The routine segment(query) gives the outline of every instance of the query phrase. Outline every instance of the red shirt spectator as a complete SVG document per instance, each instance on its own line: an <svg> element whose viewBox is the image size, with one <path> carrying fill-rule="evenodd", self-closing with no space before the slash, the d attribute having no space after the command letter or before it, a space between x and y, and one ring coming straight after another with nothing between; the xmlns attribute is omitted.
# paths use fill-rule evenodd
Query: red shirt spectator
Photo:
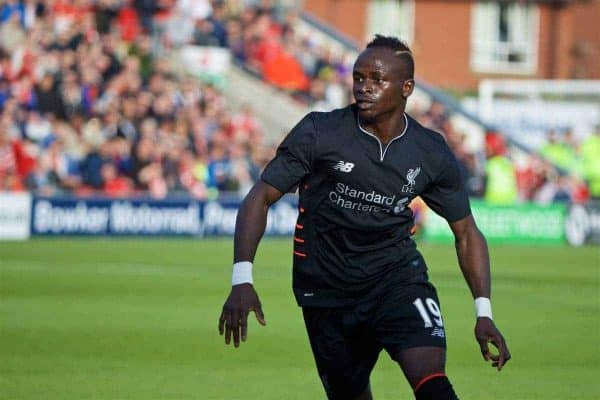
<svg viewBox="0 0 600 400"><path fill-rule="evenodd" d="M263 67L263 75L265 80L270 83L281 88L292 91L303 91L308 89L309 81L300 64L293 56L286 52L282 51L279 55L271 60L266 62Z"/></svg>
<svg viewBox="0 0 600 400"><path fill-rule="evenodd" d="M86 5L86 2L77 2L65 0L56 0L52 6L52 11L54 15L56 27L61 30L76 22L82 22L86 14L92 11L90 7Z"/></svg>
<svg viewBox="0 0 600 400"><path fill-rule="evenodd" d="M26 141L25 143L14 140L12 144L16 162L16 168L18 176L23 180L35 169L36 163L36 158L37 146L31 142Z"/></svg>
<svg viewBox="0 0 600 400"><path fill-rule="evenodd" d="M274 36L265 36L262 40L258 40L255 44L250 46L248 50L248 54L249 62L260 72L264 72L264 68L266 64L270 64L280 57L283 50L280 42L278 38Z"/></svg>
<svg viewBox="0 0 600 400"><path fill-rule="evenodd" d="M101 167L101 171L103 182L103 193L110 197L126 197L131 195L133 190L132 182L128 178L118 175L116 168L112 163L106 163Z"/></svg>
<svg viewBox="0 0 600 400"><path fill-rule="evenodd" d="M122 39L126 42L131 43L135 41L138 37L141 31L141 27L139 19L136 10L130 6L126 6L120 10L117 19L117 25L119 29Z"/></svg>
<svg viewBox="0 0 600 400"><path fill-rule="evenodd" d="M19 191L24 190L23 182L17 171L17 163L16 159L15 146L7 139L7 135L3 133L0 133L0 190Z"/></svg>

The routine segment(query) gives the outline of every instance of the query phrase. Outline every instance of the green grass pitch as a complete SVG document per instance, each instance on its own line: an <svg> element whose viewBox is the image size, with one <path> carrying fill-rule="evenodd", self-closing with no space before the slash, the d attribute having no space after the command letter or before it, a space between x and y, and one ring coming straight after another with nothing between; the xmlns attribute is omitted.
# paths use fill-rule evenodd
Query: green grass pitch
<svg viewBox="0 0 600 400"><path fill-rule="evenodd" d="M229 288L232 245L231 240L155 239L68 239L62 238L0 243L0 399L324 399L302 323L300 310L295 304L290 286L291 240L263 240L257 257L254 276L268 322L261 328L252 316L248 340L238 349L225 346L217 331L217 320ZM441 299L449 345L447 370L461 399L600 399L600 248L492 246L494 315L512 350L513 359L500 374L483 362L472 333L474 322L472 301L456 263L452 246L421 246ZM399 369L383 352L371 378L375 399L409 399L413 397Z"/></svg>

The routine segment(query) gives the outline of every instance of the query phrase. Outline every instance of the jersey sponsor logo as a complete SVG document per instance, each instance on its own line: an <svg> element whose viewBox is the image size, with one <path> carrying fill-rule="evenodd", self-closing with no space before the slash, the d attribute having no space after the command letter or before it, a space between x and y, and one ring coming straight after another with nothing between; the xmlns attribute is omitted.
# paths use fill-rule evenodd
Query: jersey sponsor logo
<svg viewBox="0 0 600 400"><path fill-rule="evenodd" d="M396 215L400 214L400 213L406 209L406 207L410 200L408 197L403 197L403 198L397 201L394 208L393 209L393 213Z"/></svg>
<svg viewBox="0 0 600 400"><path fill-rule="evenodd" d="M394 215L399 215L407 209L412 197L407 195L397 200L397 195L389 195L372 190L361 190L341 182L337 182L334 190L331 190L328 197L331 202L337 206L344 209L349 209L363 212L376 213L383 212Z"/></svg>
<svg viewBox="0 0 600 400"><path fill-rule="evenodd" d="M342 172L348 173L351 172L355 165L354 163L350 162L339 161L339 162L334 165L333 168L334 170L338 170Z"/></svg>
<svg viewBox="0 0 600 400"><path fill-rule="evenodd" d="M402 187L402 193L414 193L414 187L416 183L415 180L421 171L421 167L418 167L414 168L410 168L406 176L408 183Z"/></svg>
<svg viewBox="0 0 600 400"><path fill-rule="evenodd" d="M384 212L388 213L392 211L396 197L395 195L389 196L374 190L366 191L354 188L341 182L337 182L335 189L330 192L328 197L331 202L340 208L373 213Z"/></svg>

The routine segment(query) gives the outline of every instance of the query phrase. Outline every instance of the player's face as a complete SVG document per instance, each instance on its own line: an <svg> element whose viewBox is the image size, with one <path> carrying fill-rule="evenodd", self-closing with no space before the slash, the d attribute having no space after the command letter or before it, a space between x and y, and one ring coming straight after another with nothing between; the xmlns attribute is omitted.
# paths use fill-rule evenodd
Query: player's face
<svg viewBox="0 0 600 400"><path fill-rule="evenodd" d="M353 91L357 106L359 115L362 119L371 120L391 115L397 112L404 112L407 97L412 93L414 82L407 74L405 65L401 58L396 55L393 50L386 48L368 48L360 54L354 66L353 75Z"/></svg>

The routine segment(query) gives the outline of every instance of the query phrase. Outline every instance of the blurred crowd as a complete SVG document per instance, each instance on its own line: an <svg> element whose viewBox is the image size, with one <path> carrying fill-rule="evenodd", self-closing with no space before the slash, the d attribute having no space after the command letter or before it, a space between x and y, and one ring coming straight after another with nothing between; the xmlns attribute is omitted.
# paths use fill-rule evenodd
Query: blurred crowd
<svg viewBox="0 0 600 400"><path fill-rule="evenodd" d="M569 194L572 201L579 202L585 201L587 197L600 198L600 124L591 133L582 139L578 140L570 129L562 131L548 131L547 142L540 150L540 155L533 157L535 166L541 158L562 170L563 174L558 174L556 168L551 167L550 172L554 177L555 184L548 189L546 184L546 194L532 199L541 202L548 201L554 193L554 200L561 196L566 197L565 193ZM545 193L541 189L538 194Z"/></svg>
<svg viewBox="0 0 600 400"><path fill-rule="evenodd" d="M169 40L165 33L155 36L162 12L173 12L169 7L197 6L203 1L179 1L158 9L153 1L78 0L30 1L7 0L0 8L0 190L31 190L43 195L76 194L101 194L112 196L150 195L159 199L169 195L186 194L200 199L215 197L221 192L245 192L257 178L262 167L271 156L271 148L263 144L262 128L249 106L235 113L229 110L221 92L216 88L199 80L174 75L168 58L153 50L155 40Z"/></svg>
<svg viewBox="0 0 600 400"><path fill-rule="evenodd" d="M569 132L559 135L551 132L548 144L538 153L528 153L507 143L503 135L492 131L486 132L484 137L483 152L474 151L468 146L466 133L458 130L452 122L451 113L440 103L434 102L422 111L418 107L411 110L413 116L422 124L442 134L455 155L464 178L470 196L482 198L489 204L504 205L529 202L544 204L559 202L585 203L591 197L600 199L600 128L583 142L577 143Z"/></svg>
<svg viewBox="0 0 600 400"><path fill-rule="evenodd" d="M290 10L281 10L268 1L260 1L242 8L228 7L226 3L213 3L212 15L197 21L195 30L189 29L187 35L178 35L179 43L188 43L229 47L235 60L265 81L285 91L314 110L329 110L342 107L352 101L352 69L355 53L334 47L305 31L298 29L297 14ZM411 109L413 117L426 126L443 134L458 160L470 195L484 198L491 203L504 204L532 201L543 203L558 201L585 202L590 195L586 181L590 182L589 167L585 174L567 170L559 171L554 165L564 168L562 163L554 157L521 154L514 156L499 134L492 132L486 134L484 150L478 153L467 146L465 133L456 130L451 121L451 113L440 103L434 102L423 110L416 108Z"/></svg>
<svg viewBox="0 0 600 400"><path fill-rule="evenodd" d="M43 195L66 194L120 196L149 195L156 198L183 195L200 199L213 198L224 192L246 193L274 153L274 145L265 143L263 129L249 104L236 112L230 110L219 88L208 82L176 73L169 56L173 50L185 45L227 47L236 63L315 110L332 110L352 101L351 91L353 54L335 49L298 29L298 20L293 8L282 8L280 2L240 0L5 0L0 7L0 190L31 190ZM442 133L459 160L470 194L500 204L528 201L548 202L565 200L582 201L589 196L585 162L564 176L546 160L563 167L564 153L555 149L514 161L500 135L487 133L485 154L468 149L464 133L456 130L444 105L434 102L428 108L412 112L421 123ZM574 147L573 154L584 154Z"/></svg>
<svg viewBox="0 0 600 400"><path fill-rule="evenodd" d="M501 135L491 132L486 137L486 163L485 167L486 185L484 197L487 202L493 204L512 204L516 202L534 202L540 204L561 203L584 203L592 197L589 186L583 176L572 170L565 169L559 170L553 159L538 153L528 153L514 149L510 149Z"/></svg>
<svg viewBox="0 0 600 400"><path fill-rule="evenodd" d="M236 63L269 83L288 93L296 99L316 110L329 110L345 106L351 99L352 68L355 56L354 52L320 41L317 36L299 29L297 10L291 6L285 7L286 2L266 1L224 1L192 0L178 1L171 7L167 23L160 24L159 30L164 33L161 44L167 48L186 44L228 47Z"/></svg>

